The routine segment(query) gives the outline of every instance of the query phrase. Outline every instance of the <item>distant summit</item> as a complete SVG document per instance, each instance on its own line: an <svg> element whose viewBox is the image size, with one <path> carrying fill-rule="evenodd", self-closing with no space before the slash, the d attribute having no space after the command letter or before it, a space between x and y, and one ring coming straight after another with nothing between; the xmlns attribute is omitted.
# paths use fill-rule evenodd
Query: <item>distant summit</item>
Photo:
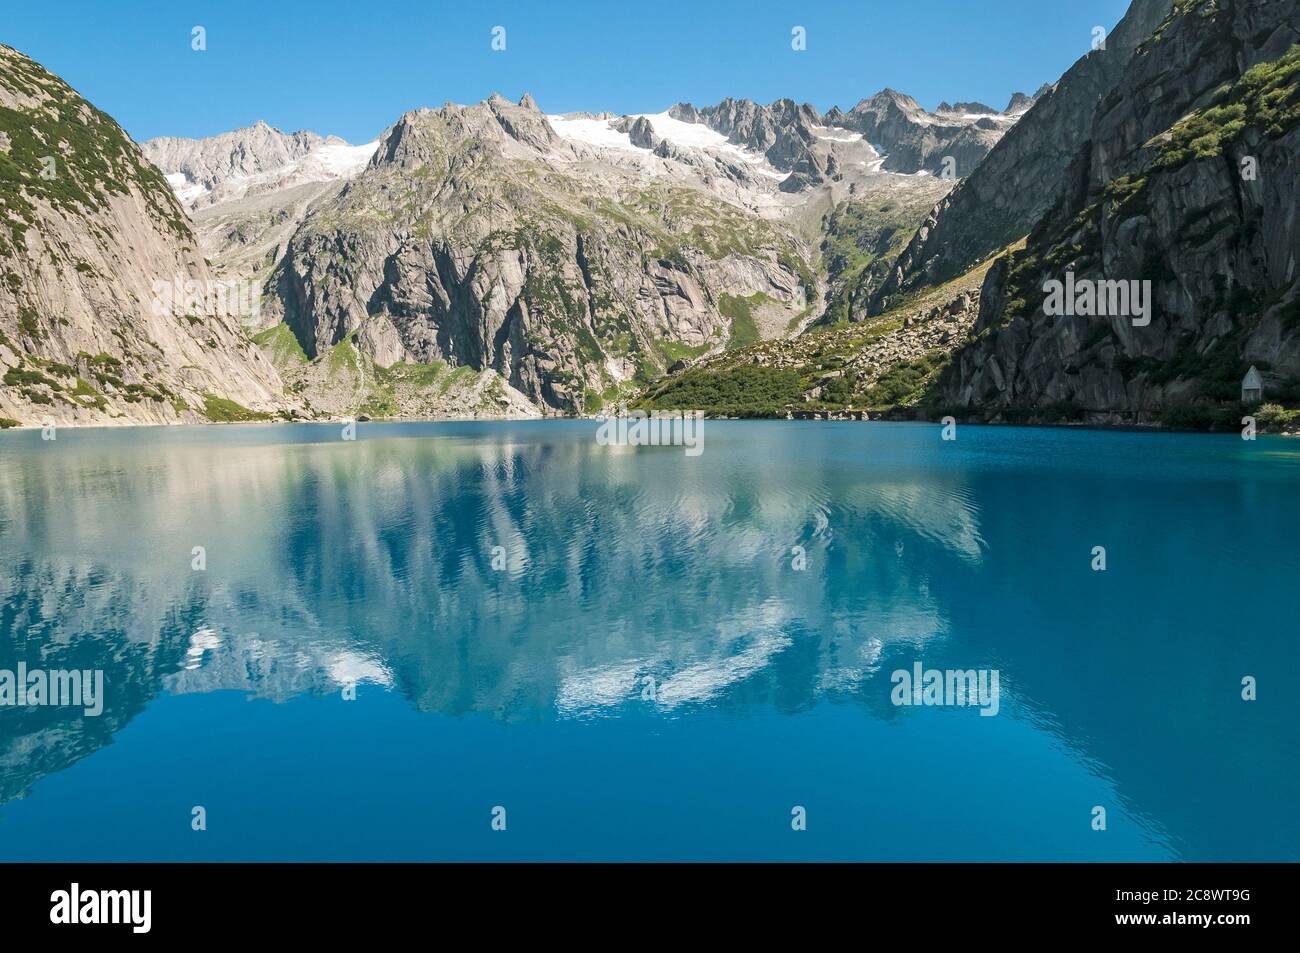
<svg viewBox="0 0 1300 953"><path fill-rule="evenodd" d="M326 137L303 130L288 134L259 119L251 126L203 139L164 137L150 139L140 146L146 157L164 172L179 200L191 209L252 194L259 194L301 184L350 177L370 160L377 142L355 147L335 136Z"/></svg>
<svg viewBox="0 0 1300 953"><path fill-rule="evenodd" d="M975 102L959 102L952 104L942 101L936 110L940 113L948 113L994 115L997 111L991 107L977 101Z"/></svg>
<svg viewBox="0 0 1300 953"><path fill-rule="evenodd" d="M1030 97L1021 92L1014 92L1005 111L1007 113L1019 113L1027 110L1052 88L1050 84L1044 84Z"/></svg>

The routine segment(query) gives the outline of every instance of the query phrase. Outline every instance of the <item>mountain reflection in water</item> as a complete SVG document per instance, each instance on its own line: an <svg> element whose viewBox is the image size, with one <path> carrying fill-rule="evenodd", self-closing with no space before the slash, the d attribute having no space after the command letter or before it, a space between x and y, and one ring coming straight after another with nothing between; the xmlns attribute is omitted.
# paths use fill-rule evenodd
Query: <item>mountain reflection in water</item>
<svg viewBox="0 0 1300 953"><path fill-rule="evenodd" d="M1300 790L1300 760L1284 707L1300 656L1278 596L1296 576L1300 465L1280 440L967 427L949 444L931 426L710 422L704 455L688 458L679 447L598 447L589 422L361 425L356 442L341 441L336 426L225 427L196 430L62 431L52 444L31 432L0 437L0 664L104 670L108 696L100 718L61 708L0 709L0 801L41 798L41 780L95 754L159 698L233 690L277 701L383 690L430 717L478 715L509 723L686 721L719 714L765 726L769 712L794 719L837 704L876 724L975 714L892 706L889 673L921 659L927 667L1001 670L1002 713L962 732L1028 726L1113 789L1159 855L1192 859L1300 858L1294 803ZM1260 702L1240 701L1242 676L1260 678ZM1033 774L1033 761L989 764L989 772ZM1090 571L1092 546L1107 547L1107 572ZM203 547L206 570L192 570L194 547ZM793 569L797 546L808 568Z"/></svg>

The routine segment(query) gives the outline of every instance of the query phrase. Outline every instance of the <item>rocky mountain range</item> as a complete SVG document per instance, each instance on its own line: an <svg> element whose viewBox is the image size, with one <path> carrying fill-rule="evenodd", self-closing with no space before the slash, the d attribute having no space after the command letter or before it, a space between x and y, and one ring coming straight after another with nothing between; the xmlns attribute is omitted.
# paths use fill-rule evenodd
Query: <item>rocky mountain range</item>
<svg viewBox="0 0 1300 953"><path fill-rule="evenodd" d="M282 318L312 358L348 339L377 365L446 363L494 371L534 404L558 411L582 411L590 398L672 360L675 349L721 347L733 330L724 311L726 298L755 299L763 324L782 330L808 308L818 289L804 241L702 189L678 186L601 159L584 142L565 140L529 99L515 105L498 96L475 106L423 110L405 115L384 135L371 166L336 194L315 204L291 240L271 279L270 316Z"/></svg>
<svg viewBox="0 0 1300 953"><path fill-rule="evenodd" d="M947 149L973 165L1019 117L989 110L938 117L888 90L843 115L781 100L766 106L739 99L701 108L682 103L655 115L544 114L530 97L408 113L370 145L355 147L308 133L284 134L263 124L204 140L158 139L143 145L189 207L206 254L223 278L253 282L267 290L249 323L293 391L321 412L400 413L589 412L682 361L755 340L793 334L824 316L843 284L899 247L916 223L955 182L937 155ZM423 379L443 365L461 372L440 379L466 385L433 402L398 382ZM871 246L848 257L825 254L847 231ZM316 158L331 151L357 160L323 174ZM877 215L843 213L878 198Z"/></svg>
<svg viewBox="0 0 1300 953"><path fill-rule="evenodd" d="M892 90L824 116L808 104L730 100L703 108L681 103L655 115L545 114L530 97L407 112L371 143L356 145L308 131L285 133L262 122L207 139L157 138L137 148L112 121L22 54L5 49L3 198L13 227L0 306L5 383L0 409L6 422L158 422L302 415L448 415L584 413L625 397L671 367L755 341L794 335L844 308L844 290L879 270L931 207L1013 126L1020 113L964 106L933 114ZM46 151L66 164L45 180L38 164Z"/></svg>
<svg viewBox="0 0 1300 953"><path fill-rule="evenodd" d="M378 143L353 146L336 136L323 137L308 131L284 133L259 120L253 126L205 139L162 137L146 141L141 147L146 159L167 172L167 179L179 199L191 210L249 195L266 194L309 183L326 182L346 178L360 170L371 158Z"/></svg>
<svg viewBox="0 0 1300 953"><path fill-rule="evenodd" d="M0 421L77 423L290 417L587 414L630 399L651 407L692 396L719 413L956 413L993 419L1222 422L1238 412L1234 382L1255 363L1273 399L1300 400L1296 307L1296 5L1282 0L1135 0L1123 20L1054 84L1012 96L1005 109L959 100L929 111L892 88L826 113L791 100L677 104L657 114L545 113L530 96L410 111L362 146L310 132L284 133L262 122L208 139L156 138L137 148L114 122L20 52L0 51L0 364ZM1151 324L1127 314L1045 313L1046 288L1076 282L1150 282Z"/></svg>
<svg viewBox="0 0 1300 953"><path fill-rule="evenodd" d="M1300 240L1296 234L1300 157L1300 13L1286 0L1135 0L1122 23L1034 104L970 175L941 200L894 261L865 270L840 313L859 323L844 329L814 328L786 347L761 344L709 359L641 393L642 407L672 406L684 400L725 415L859 416L869 414L1040 422L1074 421L1240 429L1245 413L1284 433L1300 419ZM1262 375L1265 406L1246 402L1242 382L1252 365Z"/></svg>

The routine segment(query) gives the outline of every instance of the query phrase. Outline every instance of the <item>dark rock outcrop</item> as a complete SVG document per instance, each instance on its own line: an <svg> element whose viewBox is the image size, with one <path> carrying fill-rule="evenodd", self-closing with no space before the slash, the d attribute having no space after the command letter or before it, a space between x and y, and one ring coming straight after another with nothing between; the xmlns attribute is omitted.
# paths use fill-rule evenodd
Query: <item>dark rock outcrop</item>
<svg viewBox="0 0 1300 953"><path fill-rule="evenodd" d="M1202 0L1179 5L1136 50L1124 73L1096 109L1085 143L1061 178L1060 201L1036 226L1025 249L1011 254L991 268L984 287L976 340L957 357L943 386L943 401L985 415L1066 405L1101 418L1181 420L1189 414L1237 426L1241 379L1252 363L1264 371L1265 395L1300 393L1300 11L1292 0ZM1044 314L1045 282L1073 280L1077 287L1100 288L1098 282L1149 283L1151 303L1147 314Z"/></svg>

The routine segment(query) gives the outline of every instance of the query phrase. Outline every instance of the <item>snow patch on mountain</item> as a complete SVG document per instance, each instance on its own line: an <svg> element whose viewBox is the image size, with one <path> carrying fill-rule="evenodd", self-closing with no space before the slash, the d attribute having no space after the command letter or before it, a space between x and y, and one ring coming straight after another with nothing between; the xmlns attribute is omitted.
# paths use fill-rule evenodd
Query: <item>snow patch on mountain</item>
<svg viewBox="0 0 1300 953"><path fill-rule="evenodd" d="M649 123L655 137L681 149L689 149L718 154L729 160L745 163L753 173L782 182L789 174L772 168L763 155L755 153L731 142L725 136L702 123L679 120L665 111L653 114L633 114L617 117L606 114L596 117L585 114L550 115L546 117L552 128L561 138L599 148L635 153L648 154L654 150L633 144L631 135L619 129L618 125L642 119Z"/></svg>
<svg viewBox="0 0 1300 953"><path fill-rule="evenodd" d="M162 137L145 142L142 147L147 158L162 170L179 201L191 210L309 183L351 178L367 165L378 147L378 140L355 146L336 136L323 137L307 131L288 134L259 121L252 126L204 139Z"/></svg>
<svg viewBox="0 0 1300 953"><path fill-rule="evenodd" d="M324 171L339 177L350 177L356 174L369 163L379 145L379 140L355 146L335 137L331 137L324 145L298 164L299 169L309 165L313 167L313 159Z"/></svg>
<svg viewBox="0 0 1300 953"><path fill-rule="evenodd" d="M547 119L553 129L561 138L579 142L599 148L615 149L625 151L642 151L632 144L629 134L613 128L611 120L603 119L556 115L547 115Z"/></svg>

